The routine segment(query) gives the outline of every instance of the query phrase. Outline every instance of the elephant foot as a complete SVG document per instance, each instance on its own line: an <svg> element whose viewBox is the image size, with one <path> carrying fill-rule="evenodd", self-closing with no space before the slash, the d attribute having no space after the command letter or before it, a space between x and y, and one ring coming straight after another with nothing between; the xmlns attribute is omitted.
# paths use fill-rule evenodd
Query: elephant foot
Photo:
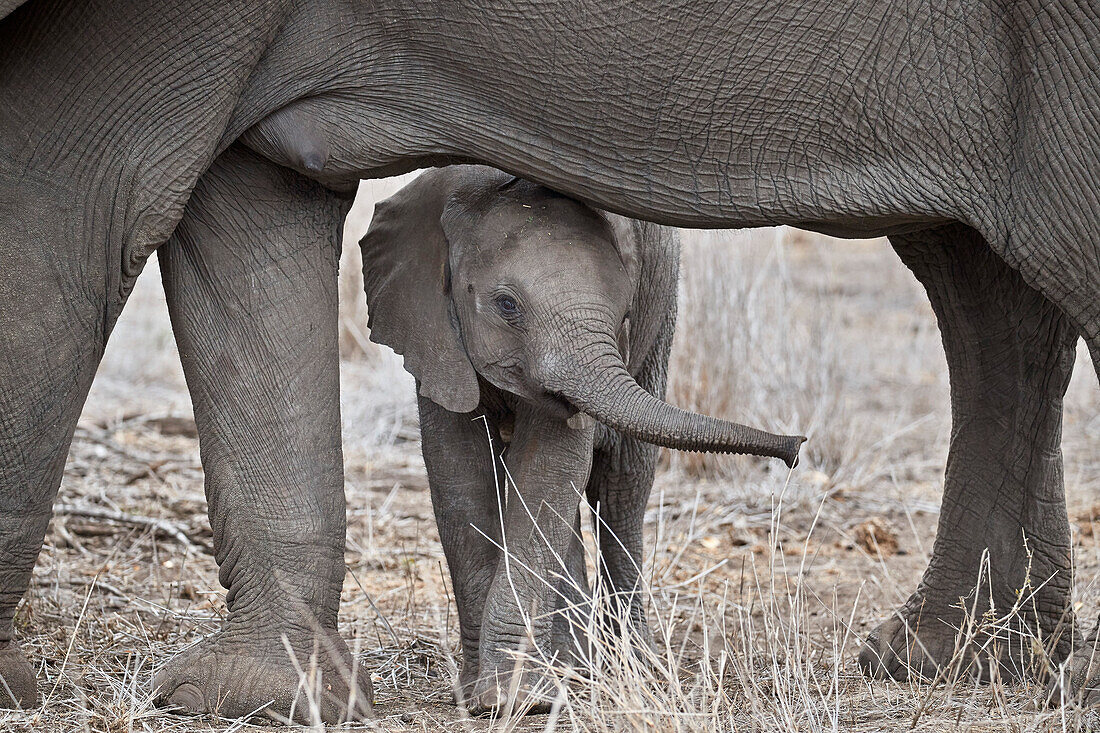
<svg viewBox="0 0 1100 733"><path fill-rule="evenodd" d="M29 709L37 707L39 703L36 678L32 668L18 647L14 642L8 642L0 647L0 709Z"/></svg>
<svg viewBox="0 0 1100 733"><path fill-rule="evenodd" d="M969 625L961 606L943 603L933 604L914 595L909 602L871 632L859 652L859 665L864 674L872 678L899 680L918 679L931 680L942 674L988 682L996 675L1001 678L1017 678L1034 666L1031 636L1026 630L1024 619L1018 616L1010 620L993 623L989 613Z"/></svg>
<svg viewBox="0 0 1100 733"><path fill-rule="evenodd" d="M1046 700L1051 705L1060 705L1071 703L1084 707L1100 706L1100 649L1094 649L1091 644L1089 648L1076 651L1065 664L1053 673L1046 687Z"/></svg>
<svg viewBox="0 0 1100 733"><path fill-rule="evenodd" d="M260 641L232 638L220 632L177 655L153 677L154 703L162 707L171 707L198 714L208 714L231 719L264 716L278 720L288 719L307 724L319 721L328 724L369 718L372 693L369 677L364 669L358 668L346 644L332 631L317 639L310 638L290 642L296 654L293 659L280 638Z"/></svg>
<svg viewBox="0 0 1100 733"><path fill-rule="evenodd" d="M578 616L567 616L563 614L555 618L551 638L552 662L555 667L570 667L585 668L589 667L592 654L592 645L584 619Z"/></svg>
<svg viewBox="0 0 1100 733"><path fill-rule="evenodd" d="M606 613L600 620L599 628L600 644L606 649L629 651L637 661L645 663L654 661L659 655L657 646L644 615L633 615L625 620L620 613Z"/></svg>
<svg viewBox="0 0 1100 733"><path fill-rule="evenodd" d="M467 700L467 710L473 715L497 713L503 716L548 713L556 694L555 684L537 672L518 668L508 673L499 673L483 674L476 682L473 693Z"/></svg>
<svg viewBox="0 0 1100 733"><path fill-rule="evenodd" d="M885 621L870 633L859 653L859 665L864 674L875 679L891 679L902 681L915 677L921 679L933 679L955 654L957 630L938 618L924 619L923 625L920 619L908 619L903 608L901 619L896 616Z"/></svg>
<svg viewBox="0 0 1100 733"><path fill-rule="evenodd" d="M1066 662L1052 670L1046 688L1046 701L1052 705L1059 705L1073 703L1083 707L1100 707L1100 624L1091 636L1074 651Z"/></svg>
<svg viewBox="0 0 1100 733"><path fill-rule="evenodd" d="M454 701L456 705L464 705L468 707L470 702L473 698L478 680L479 668L476 661L472 664L463 659L459 669L459 673L456 687L454 690Z"/></svg>

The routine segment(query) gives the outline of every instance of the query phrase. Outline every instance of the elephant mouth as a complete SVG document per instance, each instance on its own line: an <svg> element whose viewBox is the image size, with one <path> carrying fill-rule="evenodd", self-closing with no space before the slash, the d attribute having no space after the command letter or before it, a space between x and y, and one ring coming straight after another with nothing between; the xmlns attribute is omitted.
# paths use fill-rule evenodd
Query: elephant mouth
<svg viewBox="0 0 1100 733"><path fill-rule="evenodd" d="M579 412L578 408L564 396L557 392L549 391L544 391L542 395L541 401L545 409L555 416L563 420L567 420Z"/></svg>

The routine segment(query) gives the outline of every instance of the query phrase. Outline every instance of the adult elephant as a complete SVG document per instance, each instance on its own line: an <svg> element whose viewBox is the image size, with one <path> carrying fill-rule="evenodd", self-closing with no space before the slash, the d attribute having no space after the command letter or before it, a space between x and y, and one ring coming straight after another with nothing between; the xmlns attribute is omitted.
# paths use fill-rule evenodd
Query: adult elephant
<svg viewBox="0 0 1100 733"><path fill-rule="evenodd" d="M720 227L791 224L839 235L886 235L927 289L939 320L950 369L954 422L940 525L930 565L910 601L871 636L861 658L871 673L903 676L907 625L920 638L911 661L925 673L949 654L958 598L971 592L982 550L990 547L992 588L977 603L1006 608L1030 571L1039 588L1021 623L1057 640L1052 651L1064 658L1074 637L1054 632L1070 615L1070 545L1059 448L1062 399L1080 334L1100 369L1100 261L1093 234L1100 217L1100 9L1086 2L951 0L938 4L839 0L752 0L728 4L666 0L428 2L424 0L106 0L6 2L0 26L0 566L0 672L18 703L35 701L34 675L12 640L11 620L41 544L75 423L108 335L148 254L164 244L163 274L199 427L216 552L230 609L222 631L177 657L156 679L159 699L193 709L243 715L270 702L286 713L299 683L284 647L316 658L331 696L322 709L327 720L358 713L365 685L340 679L351 658L336 632L344 531L335 329L337 236L356 180L454 161L483 161L613 211L683 226Z"/></svg>

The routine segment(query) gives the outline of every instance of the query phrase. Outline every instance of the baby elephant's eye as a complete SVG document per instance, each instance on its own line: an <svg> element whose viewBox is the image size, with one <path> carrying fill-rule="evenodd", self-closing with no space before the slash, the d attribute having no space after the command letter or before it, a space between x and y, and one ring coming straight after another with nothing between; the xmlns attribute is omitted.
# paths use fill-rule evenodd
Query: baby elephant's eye
<svg viewBox="0 0 1100 733"><path fill-rule="evenodd" d="M494 301L497 307L502 314L509 317L515 316L519 314L519 308L515 299L508 295L503 294L495 296Z"/></svg>

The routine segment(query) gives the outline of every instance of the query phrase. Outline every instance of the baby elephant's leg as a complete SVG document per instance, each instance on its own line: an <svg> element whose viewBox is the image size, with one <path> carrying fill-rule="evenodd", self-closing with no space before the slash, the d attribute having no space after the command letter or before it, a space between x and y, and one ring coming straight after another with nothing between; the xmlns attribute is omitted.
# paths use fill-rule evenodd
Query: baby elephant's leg
<svg viewBox="0 0 1100 733"><path fill-rule="evenodd" d="M487 598L481 628L480 651L481 671L471 709L547 710L549 687L538 669L539 665L568 663L572 660L555 658L555 622L572 603L561 595L561 583L571 575L580 549L576 536L580 487L586 485L591 464L593 433L591 425L576 430L535 410L522 409L517 412L514 436L505 458L510 477L505 512L503 554ZM519 661L517 653L539 660L533 664ZM577 590L581 597L588 595L587 587Z"/></svg>
<svg viewBox="0 0 1100 733"><path fill-rule="evenodd" d="M599 545L599 573L610 594L610 606L605 616L603 631L610 634L633 633L635 644L644 646L650 643L642 591L643 535L646 506L654 480L658 449L654 446L617 434L614 440L596 450L587 495L593 514L596 534ZM624 630L624 621L629 625L629 631Z"/></svg>
<svg viewBox="0 0 1100 733"><path fill-rule="evenodd" d="M563 663L587 666L591 657L587 632L591 619L591 589L588 581L579 505L575 511L572 531L555 572L560 575L557 581L556 599L558 612L553 617L551 654ZM579 494L575 493L576 499L579 504Z"/></svg>
<svg viewBox="0 0 1100 733"><path fill-rule="evenodd" d="M479 672L479 646L483 609L498 563L501 532L501 499L497 487L493 452L501 450L503 446L496 429L470 414L460 414L448 411L423 397L418 399L423 452L439 535L447 560L458 610L463 655L458 694L464 700L470 700Z"/></svg>

